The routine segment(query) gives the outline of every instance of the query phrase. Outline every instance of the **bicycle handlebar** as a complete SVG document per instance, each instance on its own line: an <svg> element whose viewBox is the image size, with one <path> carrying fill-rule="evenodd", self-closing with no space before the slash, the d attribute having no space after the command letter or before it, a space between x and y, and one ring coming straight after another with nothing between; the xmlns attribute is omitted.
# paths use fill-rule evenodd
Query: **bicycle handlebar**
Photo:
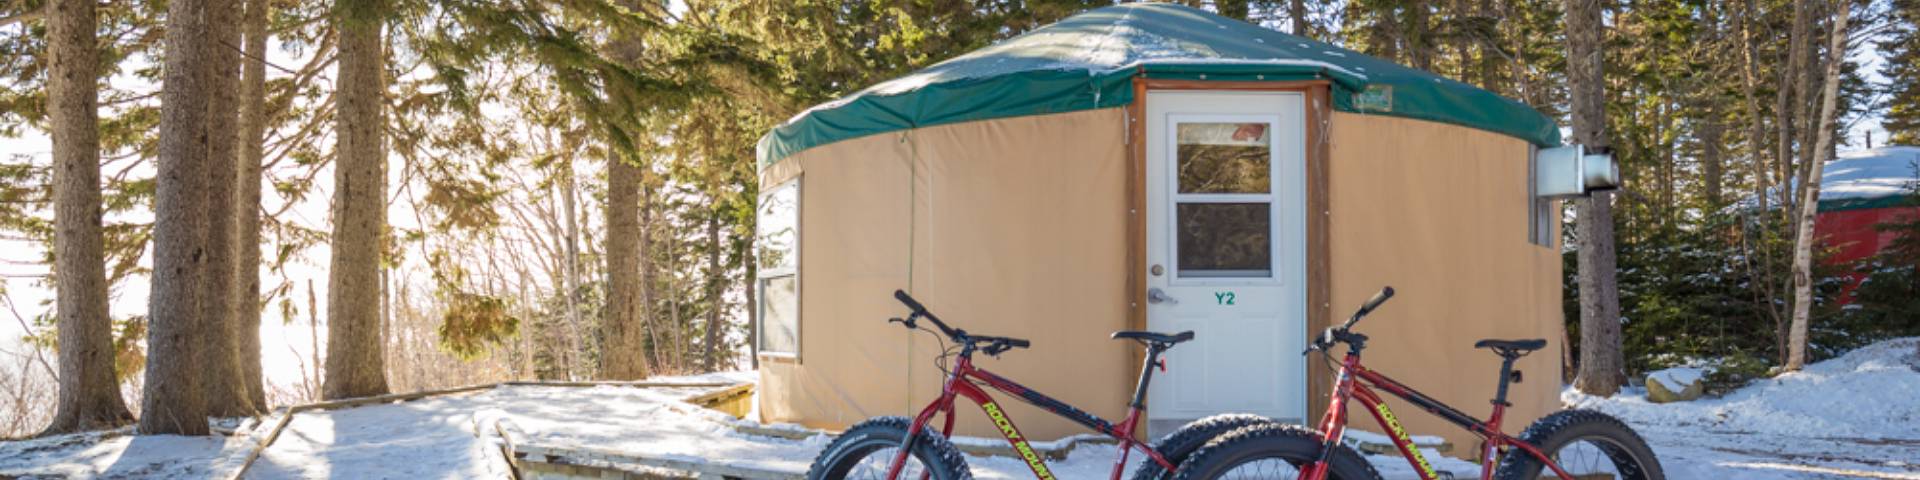
<svg viewBox="0 0 1920 480"><path fill-rule="evenodd" d="M952 328L946 324L915 299L902 290L896 290L894 297L903 304L914 311L908 319L902 320L897 319L911 328L915 327L914 319L919 318L925 318L931 321L945 334L956 342L987 342L1005 346L989 349L1003 351L1007 348L1027 348L1031 346L1031 342L1027 340L1005 337L978 335L971 335L963 330Z"/></svg>
<svg viewBox="0 0 1920 480"><path fill-rule="evenodd" d="M1362 318L1368 315L1382 304L1395 295L1394 289L1390 286L1386 286L1363 304L1340 328L1343 330L1349 329Z"/></svg>
<svg viewBox="0 0 1920 480"><path fill-rule="evenodd" d="M1329 327L1311 341L1308 349L1303 354L1328 348L1339 342L1356 340L1364 342L1365 336L1348 332L1355 324L1394 296L1395 292L1391 286L1387 286L1368 300L1344 323L1336 327Z"/></svg>

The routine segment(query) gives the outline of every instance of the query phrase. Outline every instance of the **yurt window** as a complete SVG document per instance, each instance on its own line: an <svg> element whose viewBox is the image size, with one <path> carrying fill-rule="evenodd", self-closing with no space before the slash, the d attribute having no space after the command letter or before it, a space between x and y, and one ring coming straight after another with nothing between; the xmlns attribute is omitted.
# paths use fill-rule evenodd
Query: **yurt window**
<svg viewBox="0 0 1920 480"><path fill-rule="evenodd" d="M797 178L767 191L762 195L758 211L755 244L757 248L757 284L759 320L756 333L758 352L772 355L797 356L799 348L799 284L798 279L800 182Z"/></svg>

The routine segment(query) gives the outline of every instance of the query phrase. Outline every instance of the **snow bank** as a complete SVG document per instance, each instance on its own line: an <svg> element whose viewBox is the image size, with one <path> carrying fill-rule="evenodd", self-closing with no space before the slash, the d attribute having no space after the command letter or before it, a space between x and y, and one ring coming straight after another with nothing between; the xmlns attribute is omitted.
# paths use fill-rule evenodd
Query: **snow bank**
<svg viewBox="0 0 1920 480"><path fill-rule="evenodd" d="M1806 366L1805 370L1762 380L1720 398L1705 398L1692 402L1653 404L1646 401L1643 389L1630 389L1610 398L1594 397L1569 389L1561 397L1569 407L1599 410L1635 424L1663 424L1729 428L1756 434L1799 435L1820 432L1825 435L1897 438L1920 438L1920 400L1915 400L1920 388L1920 364L1913 354L1918 337L1879 342L1836 358Z"/></svg>

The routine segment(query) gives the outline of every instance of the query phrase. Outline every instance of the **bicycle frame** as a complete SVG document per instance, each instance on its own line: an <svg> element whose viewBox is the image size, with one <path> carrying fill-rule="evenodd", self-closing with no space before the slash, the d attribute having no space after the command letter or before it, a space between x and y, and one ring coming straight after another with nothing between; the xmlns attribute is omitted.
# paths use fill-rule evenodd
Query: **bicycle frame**
<svg viewBox="0 0 1920 480"><path fill-rule="evenodd" d="M970 354L961 354L947 378L941 396L921 410L912 423L909 432L919 432L938 414L945 413L942 435L951 436L955 420L954 404L956 397L964 397L981 408L1038 479L1046 480L1056 479L1047 465L1006 413L985 390L974 384L976 380L1055 415L1068 419L1113 438L1119 442L1120 451L1114 463L1111 479L1118 480L1132 450L1137 449L1168 472L1174 471L1174 466L1159 453L1146 444L1136 441L1134 437L1142 412L1138 402L1129 406L1126 418L1118 424L1112 423L1000 376L973 366ZM910 433L892 461L886 478L897 479L904 466L915 435Z"/></svg>
<svg viewBox="0 0 1920 480"><path fill-rule="evenodd" d="M1409 402L1482 438L1483 442L1481 480L1490 480L1497 466L1495 453L1502 447L1510 447L1508 454L1517 449L1535 458L1564 480L1575 480L1535 446L1522 440L1510 437L1502 432L1501 423L1506 404L1495 400L1490 419L1484 422L1361 365L1358 351L1348 351L1336 381L1336 393L1332 398L1320 424L1326 442L1319 460L1302 468L1299 478L1305 480L1324 480L1327 475L1329 454L1340 444L1347 422L1347 403L1349 399L1358 400L1389 435L1396 447L1423 480L1438 480L1437 473L1417 449L1404 429L1379 395L1370 389L1370 385Z"/></svg>

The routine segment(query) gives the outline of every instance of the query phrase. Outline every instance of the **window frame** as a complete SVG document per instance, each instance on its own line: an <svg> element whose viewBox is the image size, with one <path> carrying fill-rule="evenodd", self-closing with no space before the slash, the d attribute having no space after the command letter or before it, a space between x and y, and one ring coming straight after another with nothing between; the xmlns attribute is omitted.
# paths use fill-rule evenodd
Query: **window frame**
<svg viewBox="0 0 1920 480"><path fill-rule="evenodd" d="M756 320L753 333L753 345L756 356L764 358L783 359L798 362L801 354L803 333L802 310L803 299L802 264L802 235L804 228L802 221L803 196L802 176L796 176L762 192L756 204L756 227L754 235L755 247L759 249L761 217L760 205L765 205L766 200L782 189L791 187L793 191L793 231L791 267L769 269L756 267L754 285L757 294L755 298ZM792 311L793 334L794 340L791 352L766 350L764 341L767 322L768 299L765 286L768 280L791 277L794 283L794 295ZM756 251L756 262L763 257Z"/></svg>
<svg viewBox="0 0 1920 480"><path fill-rule="evenodd" d="M1167 133L1165 182L1168 194L1164 208L1170 209L1169 226L1175 229L1168 240L1170 271L1169 284L1179 286L1243 286L1276 285L1282 282L1279 271L1287 267L1278 256L1278 227L1285 219L1282 211L1279 185L1280 149L1278 134L1283 118L1278 114L1256 113L1175 113L1167 116L1165 129ZM1265 276L1224 274L1220 275L1197 275L1183 274L1178 262L1181 249L1177 231L1180 220L1177 211L1181 203L1204 204L1262 203L1268 205L1268 265ZM1267 171L1268 188L1266 193L1184 193L1180 191L1179 128L1182 124L1203 124L1207 123L1263 123L1267 125L1269 135Z"/></svg>

